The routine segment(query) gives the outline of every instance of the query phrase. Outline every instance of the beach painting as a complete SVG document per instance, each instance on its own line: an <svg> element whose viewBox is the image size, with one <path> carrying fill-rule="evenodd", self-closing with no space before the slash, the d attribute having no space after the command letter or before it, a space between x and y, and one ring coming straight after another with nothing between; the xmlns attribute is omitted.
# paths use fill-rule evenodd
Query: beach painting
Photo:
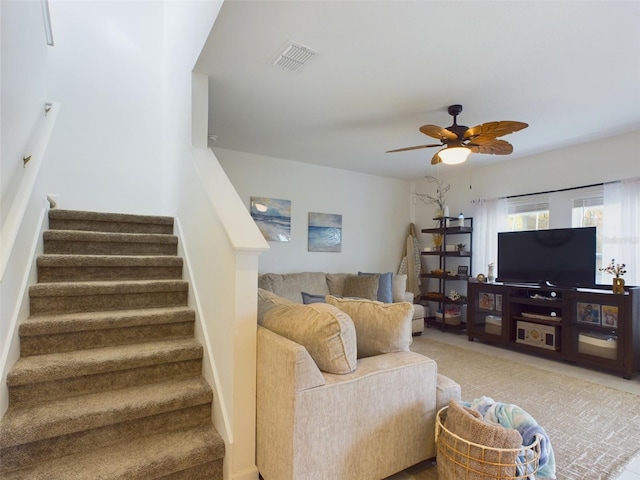
<svg viewBox="0 0 640 480"><path fill-rule="evenodd" d="M260 230L267 241L288 242L291 240L291 200L274 199L263 197L251 197L250 202L250 212L252 217Z"/></svg>
<svg viewBox="0 0 640 480"><path fill-rule="evenodd" d="M308 252L341 252L342 238L342 215L309 212L308 241Z"/></svg>

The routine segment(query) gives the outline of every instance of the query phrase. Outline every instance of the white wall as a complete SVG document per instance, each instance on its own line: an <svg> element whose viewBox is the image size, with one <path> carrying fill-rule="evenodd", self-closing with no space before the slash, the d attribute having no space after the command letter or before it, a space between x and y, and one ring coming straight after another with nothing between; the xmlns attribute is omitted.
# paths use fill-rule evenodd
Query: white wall
<svg viewBox="0 0 640 480"><path fill-rule="evenodd" d="M38 120L44 114L44 104L48 100L47 93L46 68L47 48L40 2L1 1L0 6L0 21L1 43L0 110L1 114L0 135L0 226L4 223L19 183L24 172L22 158L29 155L29 140Z"/></svg>
<svg viewBox="0 0 640 480"><path fill-rule="evenodd" d="M28 304L25 300L27 285L35 281L35 270L29 264L37 247L34 232L38 232L45 206L42 197L29 200L23 219L14 216L13 221L22 223L17 230L12 230L16 225L6 221L15 198L18 187L25 175L33 173L34 162L23 169L22 156L32 154L30 150L34 145L33 137L38 124L42 122L47 94L46 64L47 50L40 2L15 2L1 1L0 6L1 60L0 91L0 188L0 223L2 251L2 262L8 261L0 267L0 415L8 408L8 392L6 384L6 376L8 369L19 357L19 342L15 334L18 321L28 316ZM41 192L44 188L43 181L38 181L34 191ZM11 248L11 237L14 233L16 241Z"/></svg>
<svg viewBox="0 0 640 480"><path fill-rule="evenodd" d="M271 272L282 273L307 271L344 272L371 271L397 271L407 234L412 212L410 205L410 182L379 177L274 158L221 149L214 149L216 156L248 209L251 195L292 200L291 242L269 242L270 251L263 253L260 258L259 269L261 273ZM341 253L307 252L308 212L342 214L343 240Z"/></svg>
<svg viewBox="0 0 640 480"><path fill-rule="evenodd" d="M164 115L162 138L163 142L163 203L166 211L174 215L181 198L181 193L188 189L186 168L191 168L192 122L192 72L220 9L222 5L222 0L165 2L165 30L163 39L164 55L163 81L164 85L163 99ZM206 124L202 141L206 146Z"/></svg>
<svg viewBox="0 0 640 480"><path fill-rule="evenodd" d="M63 208L134 213L160 213L162 202L162 120L163 17L163 2L59 1L53 0L50 7L55 44L49 54L49 96L63 105L57 128L50 143L49 184L51 193L59 194L58 205Z"/></svg>

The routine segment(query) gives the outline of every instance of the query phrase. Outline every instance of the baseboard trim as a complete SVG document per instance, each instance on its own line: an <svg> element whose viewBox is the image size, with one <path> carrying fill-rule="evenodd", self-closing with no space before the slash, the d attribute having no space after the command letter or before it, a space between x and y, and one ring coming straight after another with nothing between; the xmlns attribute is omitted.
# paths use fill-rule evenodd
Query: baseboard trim
<svg viewBox="0 0 640 480"><path fill-rule="evenodd" d="M258 480L259 476L259 473L256 466L254 466L239 472L233 472L230 477L230 480Z"/></svg>
<svg viewBox="0 0 640 480"><path fill-rule="evenodd" d="M6 379L8 372L11 367L20 357L20 343L18 335L18 324L29 316L29 299L28 294L29 286L32 281L37 279L36 266L36 259L37 253L42 251L42 244L43 232L48 225L45 221L46 215L49 209L46 205L43 205L38 215L36 225L39 226L33 238L28 252L26 265L29 265L25 269L18 288L16 298L21 298L16 303L9 319L7 319L9 324L5 341L2 347L0 362L0 381L2 384L0 387L0 416L3 415L8 407L8 388L6 384Z"/></svg>
<svg viewBox="0 0 640 480"><path fill-rule="evenodd" d="M191 262L188 252L188 244L184 237L179 217L174 216L175 234L178 238L178 255L182 257L184 261L183 266L183 275L189 282L189 305L193 307L196 312L196 321L199 327L196 331L196 339L202 342L205 350L203 360L203 374L213 387L214 391L214 408L213 417L214 425L225 441L228 456L229 446L233 441L231 426L227 409L222 399L222 396L216 393L220 391L219 376L216 367L213 361L212 347L208 339L209 334L206 327L202 321L203 315L202 308L198 291L198 284L192 274ZM219 418L222 417L223 425L219 425ZM202 338L197 337L200 331L202 334Z"/></svg>

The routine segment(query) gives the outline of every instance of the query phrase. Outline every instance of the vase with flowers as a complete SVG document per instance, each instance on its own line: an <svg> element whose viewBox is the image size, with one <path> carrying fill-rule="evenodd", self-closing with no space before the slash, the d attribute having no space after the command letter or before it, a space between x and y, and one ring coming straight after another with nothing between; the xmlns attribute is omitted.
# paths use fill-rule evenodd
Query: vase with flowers
<svg viewBox="0 0 640 480"><path fill-rule="evenodd" d="M612 259L610 264L606 267L600 268L599 270L606 273L614 275L612 285L612 289L613 293L618 294L624 294L624 289L625 283L622 277L626 272L626 264L622 263L615 264L615 259Z"/></svg>
<svg viewBox="0 0 640 480"><path fill-rule="evenodd" d="M446 194L450 189L450 185L445 183L445 181L432 176L426 176L425 179L430 183L434 183L436 186L436 195L415 193L415 196L421 200L424 204L431 204L436 207L435 218L441 218L445 216L445 212L448 208L446 204Z"/></svg>

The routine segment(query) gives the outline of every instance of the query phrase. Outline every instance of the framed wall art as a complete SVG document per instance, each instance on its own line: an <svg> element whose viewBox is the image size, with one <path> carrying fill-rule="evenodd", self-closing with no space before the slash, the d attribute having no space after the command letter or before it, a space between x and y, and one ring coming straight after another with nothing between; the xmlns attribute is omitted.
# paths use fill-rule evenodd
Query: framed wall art
<svg viewBox="0 0 640 480"><path fill-rule="evenodd" d="M309 212L308 241L308 252L341 252L342 240L342 215L336 214L327 214L323 213Z"/></svg>
<svg viewBox="0 0 640 480"><path fill-rule="evenodd" d="M291 200L276 199L263 197L250 197L250 212L253 219L267 241L288 242L291 240Z"/></svg>

